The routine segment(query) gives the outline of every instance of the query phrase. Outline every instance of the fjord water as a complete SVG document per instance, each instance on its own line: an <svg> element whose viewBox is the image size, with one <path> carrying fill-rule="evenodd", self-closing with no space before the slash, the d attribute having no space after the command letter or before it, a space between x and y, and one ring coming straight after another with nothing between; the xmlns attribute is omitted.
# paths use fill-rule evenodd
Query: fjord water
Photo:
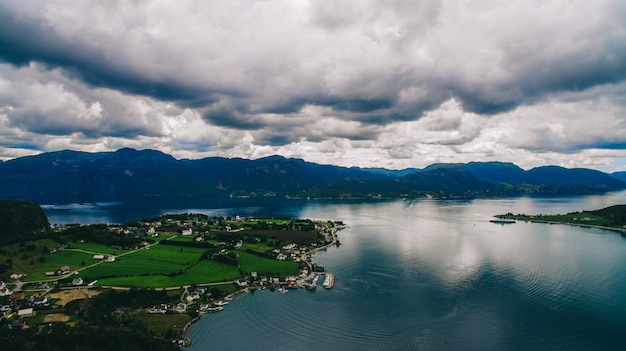
<svg viewBox="0 0 626 351"><path fill-rule="evenodd" d="M337 276L332 290L294 290L284 295L267 290L238 295L222 312L204 316L187 331L193 343L187 350L283 350L621 350L626 339L626 239L619 233L597 229L521 222L505 225L489 223L490 216L501 213L565 213L626 203L626 191L599 196L487 199L461 201L438 200L359 202L304 201L226 204L219 206L150 209L155 215L164 212L202 212L212 215L284 216L344 221L349 227L339 232L341 245L316 254L313 260ZM54 214L55 208L47 208L52 222L63 222L72 211ZM116 218L115 210L125 206L117 204L94 217Z"/></svg>

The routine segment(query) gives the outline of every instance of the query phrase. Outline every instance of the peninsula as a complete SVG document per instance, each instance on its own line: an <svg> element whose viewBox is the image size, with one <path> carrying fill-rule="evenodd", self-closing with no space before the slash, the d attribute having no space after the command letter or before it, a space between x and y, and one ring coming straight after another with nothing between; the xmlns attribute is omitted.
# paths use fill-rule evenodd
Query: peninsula
<svg viewBox="0 0 626 351"><path fill-rule="evenodd" d="M590 211L575 212L564 214L547 215L541 214L532 215L522 214L515 214L509 213L494 216L500 220L517 220L530 222L556 224L565 224L579 226L590 227L618 231L622 233L626 233L626 205L616 205L598 210Z"/></svg>
<svg viewBox="0 0 626 351"><path fill-rule="evenodd" d="M233 295L241 291L252 292L259 289L315 288L320 275L333 276L311 260L313 253L338 243L336 232L344 226L341 221L314 221L307 219L276 218L210 217L203 214L184 213L163 215L125 224L53 225L47 230L37 229L37 235L25 235L23 240L16 240L14 235L0 246L0 335L16 345L32 340L36 343L43 340L86 339L85 335L104 335L114 333L139 349L166 350L189 343L184 334L187 326L202 314L218 312L224 309ZM134 332L141 344L129 342ZM101 345L111 345L108 341L93 337ZM100 349L98 345L90 345L90 349Z"/></svg>

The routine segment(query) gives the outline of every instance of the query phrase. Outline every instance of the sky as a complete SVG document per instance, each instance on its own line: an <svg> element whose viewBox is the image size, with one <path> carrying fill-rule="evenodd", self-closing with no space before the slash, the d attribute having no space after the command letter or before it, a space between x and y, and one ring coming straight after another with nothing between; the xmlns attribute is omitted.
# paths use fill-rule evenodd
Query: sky
<svg viewBox="0 0 626 351"><path fill-rule="evenodd" d="M255 158L279 155L325 164L396 169L426 166L437 162L504 161L526 169L544 165L591 168L609 172L626 170L626 0L390 0L192 1L94 0L0 1L0 160L66 149L94 152L111 151L124 147L159 150L177 157L194 159L212 156Z"/></svg>

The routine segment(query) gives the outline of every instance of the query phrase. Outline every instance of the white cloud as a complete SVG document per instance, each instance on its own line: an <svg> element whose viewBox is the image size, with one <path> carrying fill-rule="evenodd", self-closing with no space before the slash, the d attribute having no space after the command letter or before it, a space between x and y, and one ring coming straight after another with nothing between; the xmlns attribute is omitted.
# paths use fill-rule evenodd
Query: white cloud
<svg viewBox="0 0 626 351"><path fill-rule="evenodd" d="M0 2L0 40L5 48L0 58L0 102L0 157L5 159L26 153L71 147L89 151L108 150L121 146L159 149L179 157L227 156L256 157L277 153L318 162L361 166L420 167L433 162L458 162L500 159L528 167L549 162L607 168L626 155L625 125L626 89L626 3L613 0L494 1L490 0L404 1L381 2L368 0L327 2L278 0L238 2L161 1L46 1Z"/></svg>

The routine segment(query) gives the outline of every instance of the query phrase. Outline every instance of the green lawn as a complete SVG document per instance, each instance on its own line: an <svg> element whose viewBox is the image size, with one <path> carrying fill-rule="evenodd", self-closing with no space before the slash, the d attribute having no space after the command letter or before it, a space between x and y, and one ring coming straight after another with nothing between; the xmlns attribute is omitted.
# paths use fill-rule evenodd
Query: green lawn
<svg viewBox="0 0 626 351"><path fill-rule="evenodd" d="M299 270L299 266L297 263L289 261L282 261L262 257L241 251L236 251L239 254L238 261L243 272L248 273L255 271L261 274L268 274L270 273L277 274L281 277L298 274Z"/></svg>

